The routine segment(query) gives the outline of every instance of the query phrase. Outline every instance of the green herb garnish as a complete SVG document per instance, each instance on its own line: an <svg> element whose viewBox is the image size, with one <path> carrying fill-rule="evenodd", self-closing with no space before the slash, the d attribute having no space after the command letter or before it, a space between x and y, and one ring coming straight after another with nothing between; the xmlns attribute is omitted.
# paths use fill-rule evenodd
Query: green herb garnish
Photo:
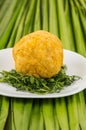
<svg viewBox="0 0 86 130"><path fill-rule="evenodd" d="M40 77L38 78L31 76L25 75L21 73L16 72L15 70L8 71L2 70L4 71L0 72L1 73L0 82L5 82L12 86L17 88L17 90L28 91L32 92L33 93L45 94L48 93L58 92L66 86L69 86L70 85L75 81L81 78L78 76L70 76L66 74L66 66L64 66L60 69L62 70L56 75L54 77L45 79Z"/></svg>

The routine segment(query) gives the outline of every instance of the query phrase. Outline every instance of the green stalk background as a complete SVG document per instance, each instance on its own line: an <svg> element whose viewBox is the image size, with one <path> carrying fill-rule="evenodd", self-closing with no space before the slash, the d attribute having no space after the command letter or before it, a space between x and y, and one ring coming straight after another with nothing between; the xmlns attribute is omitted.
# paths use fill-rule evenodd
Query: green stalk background
<svg viewBox="0 0 86 130"><path fill-rule="evenodd" d="M9 48L9 47L13 47L20 38L25 35L37 30L45 30L50 32L58 36L61 40L65 49L68 49L76 52L86 57L86 0L0 0L0 49ZM21 99L7 97L3 96L0 96L0 130L86 130L86 89L83 91L71 96L61 98L51 99Z"/></svg>

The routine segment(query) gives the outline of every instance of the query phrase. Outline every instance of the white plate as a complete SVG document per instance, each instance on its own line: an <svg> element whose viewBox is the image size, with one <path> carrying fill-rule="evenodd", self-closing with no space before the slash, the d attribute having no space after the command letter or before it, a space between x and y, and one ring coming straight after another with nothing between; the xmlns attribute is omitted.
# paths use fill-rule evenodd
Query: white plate
<svg viewBox="0 0 86 130"><path fill-rule="evenodd" d="M85 58L82 56L74 52L68 50L64 50L64 64L68 65L67 66L67 74L72 75L76 75L81 77L83 78L77 81L76 82L60 91L60 93L55 93L43 95L36 94L28 92L16 91L16 88L13 87L8 85L9 84L4 83L0 83L0 94L6 96L12 97L27 98L51 98L62 97L72 95L81 91L85 89L86 87L86 58ZM0 71L5 70L10 70L15 68L14 66L14 62L12 56L12 48L8 48L10 49L6 49L0 50Z"/></svg>

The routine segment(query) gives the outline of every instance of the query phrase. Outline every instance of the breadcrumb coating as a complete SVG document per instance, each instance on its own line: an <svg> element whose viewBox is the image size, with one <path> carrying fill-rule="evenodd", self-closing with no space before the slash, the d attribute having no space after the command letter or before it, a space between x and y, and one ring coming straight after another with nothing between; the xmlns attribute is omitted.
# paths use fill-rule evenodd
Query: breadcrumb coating
<svg viewBox="0 0 86 130"><path fill-rule="evenodd" d="M13 56L15 63L15 67L17 72L20 72L28 75L32 75L38 77L49 78L55 75L60 71L61 67L63 64L63 47L61 42L58 37L46 31L40 30L35 32L34 32L27 35L21 38L18 43L14 45L12 52L13 52Z"/></svg>

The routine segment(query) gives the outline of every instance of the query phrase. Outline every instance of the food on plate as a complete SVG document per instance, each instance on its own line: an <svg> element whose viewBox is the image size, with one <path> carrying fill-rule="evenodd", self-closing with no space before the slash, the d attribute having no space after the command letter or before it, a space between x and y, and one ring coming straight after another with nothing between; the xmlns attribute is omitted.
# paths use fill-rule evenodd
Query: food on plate
<svg viewBox="0 0 86 130"><path fill-rule="evenodd" d="M26 74L30 76L41 77L45 78L49 78L55 75L60 71L62 66L63 66L63 47L61 42L58 37L46 31L40 30L35 32L34 32L27 35L20 39L21 40L17 43L15 45L13 48L13 56L15 63L15 67L17 72L22 72L20 73Z"/></svg>
<svg viewBox="0 0 86 130"><path fill-rule="evenodd" d="M36 93L40 94L40 93L44 94L49 93L60 92L61 89L70 85L75 81L79 79L79 77L77 76L70 76L66 74L66 66L63 65L63 47L61 42L58 37L48 32L41 30L34 32L27 35L20 39L20 41L14 46L12 50L15 66L15 70L9 70L11 71L2 70L4 71L0 72L1 76L0 78L0 82L5 82L12 86L17 88L17 90L26 91L33 92L31 93Z"/></svg>
<svg viewBox="0 0 86 130"><path fill-rule="evenodd" d="M66 66L65 66L61 67L61 68L60 72L53 77L49 78L44 78L31 76L25 75L21 73L16 72L16 70L14 70L8 71L4 70L0 73L2 76L0 78L0 82L5 82L14 87L18 89L16 90L27 91L34 93L43 94L49 93L60 92L60 90L64 89L65 85L66 87L70 85L75 81L79 79L81 77L76 76L72 75L74 76L70 76L66 74L66 68L67 70Z"/></svg>

